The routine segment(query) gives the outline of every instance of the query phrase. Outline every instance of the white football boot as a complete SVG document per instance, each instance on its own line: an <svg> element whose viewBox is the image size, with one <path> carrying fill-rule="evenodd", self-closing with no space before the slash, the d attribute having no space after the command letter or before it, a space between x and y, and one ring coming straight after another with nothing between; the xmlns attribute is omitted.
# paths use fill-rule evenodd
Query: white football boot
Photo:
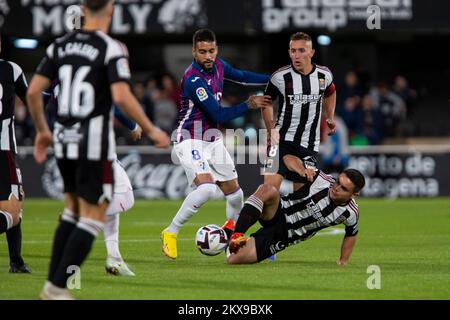
<svg viewBox="0 0 450 320"><path fill-rule="evenodd" d="M46 282L40 294L40 299L43 300L75 300L73 296L69 293L68 289L64 288L60 288L54 285L51 282L47 281Z"/></svg>
<svg viewBox="0 0 450 320"><path fill-rule="evenodd" d="M113 275L122 276L127 276L131 277L135 276L135 274L128 266L124 261L123 259L111 257L112 256L108 256L106 261L106 265L105 268L107 272Z"/></svg>

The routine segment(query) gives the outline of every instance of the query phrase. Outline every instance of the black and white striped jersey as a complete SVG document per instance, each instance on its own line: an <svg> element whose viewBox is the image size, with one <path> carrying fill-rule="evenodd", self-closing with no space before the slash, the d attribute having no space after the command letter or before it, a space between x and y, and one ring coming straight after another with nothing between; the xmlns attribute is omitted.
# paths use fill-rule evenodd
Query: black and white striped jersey
<svg viewBox="0 0 450 320"><path fill-rule="evenodd" d="M128 61L128 51L123 44L100 31L94 31L76 30L58 39L47 48L46 54L37 69L37 73L59 83L55 94L57 98L57 117L53 133L55 154L58 159L64 158L73 160L84 159L95 161L107 159L111 160L115 159L115 139L113 127L112 106L112 99L110 85L117 82L129 82L131 76Z"/></svg>
<svg viewBox="0 0 450 320"><path fill-rule="evenodd" d="M0 59L0 151L11 151L17 153L14 125L15 104L16 94L26 104L26 92L28 86L24 75L21 68L13 62L7 61Z"/></svg>
<svg viewBox="0 0 450 320"><path fill-rule="evenodd" d="M313 69L307 76L300 73L291 65L286 66L273 73L264 93L271 96L272 100L279 99L278 115L275 128L280 132L280 142L285 141L294 142L305 148L315 152L319 152L320 134L320 121L322 109L322 103L324 95L329 92L331 87L334 89L332 72L328 68L313 64Z"/></svg>
<svg viewBox="0 0 450 320"><path fill-rule="evenodd" d="M322 229L343 223L345 227L346 236L355 236L358 232L358 221L359 215L358 206L353 198L345 205L336 206L329 196L330 189L335 180L332 176L327 175L319 171L314 181L293 193L281 198L281 211L286 219L288 238L289 243L295 243L309 239Z"/></svg>

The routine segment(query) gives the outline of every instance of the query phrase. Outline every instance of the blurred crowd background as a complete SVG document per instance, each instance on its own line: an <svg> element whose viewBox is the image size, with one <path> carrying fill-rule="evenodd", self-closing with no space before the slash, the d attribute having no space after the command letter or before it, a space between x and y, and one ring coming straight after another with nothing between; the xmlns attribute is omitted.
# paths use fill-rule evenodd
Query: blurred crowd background
<svg viewBox="0 0 450 320"><path fill-rule="evenodd" d="M289 63L287 50L290 35L297 31L307 32L312 36L316 52L313 62L329 67L333 73L337 92L336 114L344 128L349 144L354 146L392 144L420 143L420 138L449 138L450 129L446 122L450 117L448 85L450 78L449 49L445 44L450 38L450 21L446 13L450 8L450 3L443 0L420 1L416 0L311 2L288 0L241 0L219 1L189 0L118 0L111 30L113 35L128 46L133 77L132 88L146 113L159 127L171 134L177 119L177 105L180 94L180 80L184 71L192 61L191 38L194 31L201 27L209 27L218 35L219 55L235 67L252 71L271 74L280 67ZM79 0L63 0L41 1L0 1L0 24L2 28L2 57L20 64L30 79L46 48L56 37L64 33L65 10L70 5L79 3ZM34 130L25 106L18 100L16 107L16 132L19 145L32 145ZM226 82L222 106L230 106L244 101L250 94L263 91L265 87L249 88ZM248 135L254 135L256 130L263 127L259 112L249 112L245 117L236 119L223 127L244 129ZM148 140L132 141L126 129L117 124L117 144L149 144ZM381 10L382 16L378 28L370 29L368 5L374 5ZM17 45L24 38L35 42L34 46Z"/></svg>

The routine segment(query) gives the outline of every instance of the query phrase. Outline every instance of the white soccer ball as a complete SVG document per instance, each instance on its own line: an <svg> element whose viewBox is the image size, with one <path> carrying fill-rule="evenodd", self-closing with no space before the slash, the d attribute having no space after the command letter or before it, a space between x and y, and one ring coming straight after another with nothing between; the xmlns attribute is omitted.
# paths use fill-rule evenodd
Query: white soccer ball
<svg viewBox="0 0 450 320"><path fill-rule="evenodd" d="M199 228L196 234L196 245L199 250L202 254L210 256L214 256L219 254L227 248L228 242L227 234L223 229L216 225L211 224Z"/></svg>

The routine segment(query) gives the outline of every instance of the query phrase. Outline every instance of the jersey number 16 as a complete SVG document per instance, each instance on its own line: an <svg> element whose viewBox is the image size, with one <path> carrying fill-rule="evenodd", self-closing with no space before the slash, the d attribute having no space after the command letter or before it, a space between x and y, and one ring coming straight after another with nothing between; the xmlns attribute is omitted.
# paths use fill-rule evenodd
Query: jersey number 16
<svg viewBox="0 0 450 320"><path fill-rule="evenodd" d="M84 80L90 71L92 67L86 66L80 67L75 73L73 77L73 65L64 65L59 68L60 90L58 97L58 114L61 116L71 116L79 118L84 118L94 110L94 87L88 82Z"/></svg>

